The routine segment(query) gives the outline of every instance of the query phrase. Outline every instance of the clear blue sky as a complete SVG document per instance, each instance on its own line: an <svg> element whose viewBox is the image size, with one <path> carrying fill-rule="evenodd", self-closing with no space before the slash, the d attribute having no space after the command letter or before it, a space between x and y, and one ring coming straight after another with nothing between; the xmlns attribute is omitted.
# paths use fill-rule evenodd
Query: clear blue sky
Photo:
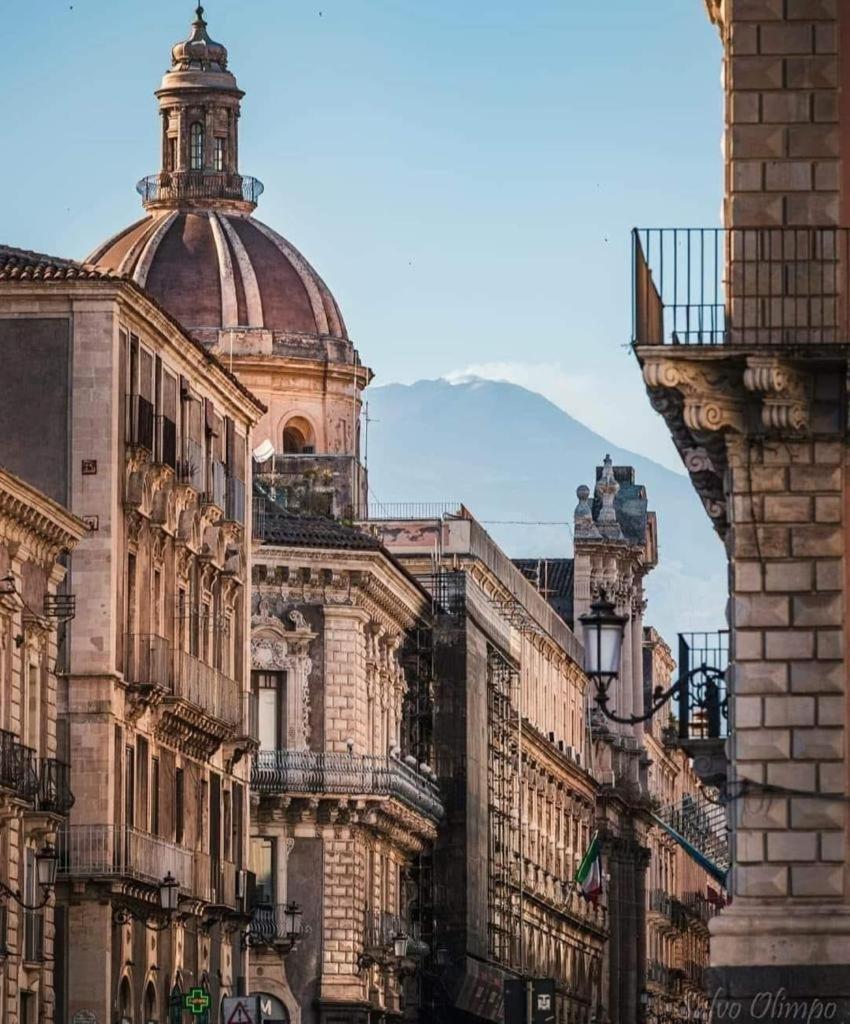
<svg viewBox="0 0 850 1024"><path fill-rule="evenodd" d="M614 440L672 462L663 428L652 420L635 363L624 347L629 335L629 229L633 226L716 224L721 194L720 43L698 0L212 0L206 6L211 36L229 47L232 68L246 94L241 125L241 168L267 184L257 215L287 236L316 266L336 294L362 355L383 382L456 374L471 368L540 389ZM2 0L5 90L0 199L0 240L81 259L101 240L139 216L134 182L158 167L158 120L153 92L168 63L170 45L187 34L194 4L188 0L46 0L30 3Z"/></svg>

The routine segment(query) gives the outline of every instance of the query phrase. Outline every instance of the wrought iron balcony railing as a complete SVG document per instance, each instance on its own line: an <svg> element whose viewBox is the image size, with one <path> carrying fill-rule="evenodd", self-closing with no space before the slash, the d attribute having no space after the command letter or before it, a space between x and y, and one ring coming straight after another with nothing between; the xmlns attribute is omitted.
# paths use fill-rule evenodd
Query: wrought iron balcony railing
<svg viewBox="0 0 850 1024"><path fill-rule="evenodd" d="M39 775L38 796L38 809L44 811L67 816L75 802L70 785L70 765L53 758L42 758Z"/></svg>
<svg viewBox="0 0 850 1024"><path fill-rule="evenodd" d="M742 228L673 228L635 229L632 234L633 314L632 342L637 345L770 345L830 343L850 341L850 230L837 227L810 227Z"/></svg>
<svg viewBox="0 0 850 1024"><path fill-rule="evenodd" d="M729 633L727 629L713 632L692 632L679 634L678 659L679 678L684 682L678 696L678 727L680 740L715 739L726 737L728 730L728 705L725 675L729 659Z"/></svg>
<svg viewBox="0 0 850 1024"><path fill-rule="evenodd" d="M256 204L264 190L264 184L252 176L236 174L183 171L162 173L144 177L136 184L136 189L145 204L185 200L228 199Z"/></svg>
<svg viewBox="0 0 850 1024"><path fill-rule="evenodd" d="M166 638L153 634L124 634L124 678L127 683L134 686L167 688L169 684L169 644Z"/></svg>
<svg viewBox="0 0 850 1024"><path fill-rule="evenodd" d="M33 803L37 798L39 786L38 761L35 751L23 745L15 734L5 730L0 730L0 788L10 790L16 797Z"/></svg>
<svg viewBox="0 0 850 1024"><path fill-rule="evenodd" d="M67 877L92 878L117 876L135 879L155 887L169 871L185 892L207 899L209 883L202 878L202 872L196 870L192 851L130 826L108 824L67 825L57 831L57 850L59 857L59 874Z"/></svg>
<svg viewBox="0 0 850 1024"><path fill-rule="evenodd" d="M173 656L168 690L173 699L185 701L195 706L208 715L230 726L238 725L242 716L241 691L237 681L185 651L172 651Z"/></svg>
<svg viewBox="0 0 850 1024"><path fill-rule="evenodd" d="M444 810L437 784L396 757L287 750L267 750L258 752L252 768L251 785L260 795L295 794L360 795L393 797L414 810L436 821L443 817Z"/></svg>

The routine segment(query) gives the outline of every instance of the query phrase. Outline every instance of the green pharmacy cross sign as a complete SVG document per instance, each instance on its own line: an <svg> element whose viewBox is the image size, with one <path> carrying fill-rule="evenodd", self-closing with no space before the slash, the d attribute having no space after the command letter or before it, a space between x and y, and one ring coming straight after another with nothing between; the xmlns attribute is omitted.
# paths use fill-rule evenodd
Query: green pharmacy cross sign
<svg viewBox="0 0 850 1024"><path fill-rule="evenodd" d="M209 993L202 988L196 987L184 995L183 1004L185 1009L189 1011L194 1017L200 1017L207 1014L211 1004L211 999Z"/></svg>

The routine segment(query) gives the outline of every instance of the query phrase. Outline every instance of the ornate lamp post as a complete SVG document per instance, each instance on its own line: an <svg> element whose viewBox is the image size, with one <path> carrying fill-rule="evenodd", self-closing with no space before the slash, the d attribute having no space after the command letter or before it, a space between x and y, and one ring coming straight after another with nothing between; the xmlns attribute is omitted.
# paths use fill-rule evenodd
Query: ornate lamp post
<svg viewBox="0 0 850 1024"><path fill-rule="evenodd" d="M154 931L161 931L171 926L179 904L179 883L169 871L158 885L159 908L142 910L136 909L124 904L118 905L113 913L113 921L117 924L126 924L134 920L142 921L147 929Z"/></svg>
<svg viewBox="0 0 850 1024"><path fill-rule="evenodd" d="M47 842L44 847L36 853L36 878L42 894L41 902L33 905L27 904L19 890L14 890L0 880L0 898L12 898L24 909L33 911L43 908L47 903L55 886L58 858L55 847Z"/></svg>

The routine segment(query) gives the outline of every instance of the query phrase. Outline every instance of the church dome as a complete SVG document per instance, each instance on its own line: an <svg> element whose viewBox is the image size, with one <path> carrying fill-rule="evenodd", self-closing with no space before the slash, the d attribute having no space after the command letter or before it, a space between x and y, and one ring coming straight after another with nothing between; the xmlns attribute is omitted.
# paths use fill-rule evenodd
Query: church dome
<svg viewBox="0 0 850 1024"><path fill-rule="evenodd" d="M328 288L307 261L287 240L252 216L264 185L240 171L238 129L242 94L228 65L227 49L209 37L202 7L198 6L188 39L172 47L171 64L157 92L161 123L161 170L143 179L136 186L148 214L98 247L86 262L133 279L201 341L216 343L215 332L231 329L262 329L276 333L348 340L343 318Z"/></svg>
<svg viewBox="0 0 850 1024"><path fill-rule="evenodd" d="M225 209L158 209L109 240L89 256L86 262L132 278L191 332L206 333L209 329L258 328L279 332L347 338L345 324L331 292L310 264L286 239L256 219Z"/></svg>

